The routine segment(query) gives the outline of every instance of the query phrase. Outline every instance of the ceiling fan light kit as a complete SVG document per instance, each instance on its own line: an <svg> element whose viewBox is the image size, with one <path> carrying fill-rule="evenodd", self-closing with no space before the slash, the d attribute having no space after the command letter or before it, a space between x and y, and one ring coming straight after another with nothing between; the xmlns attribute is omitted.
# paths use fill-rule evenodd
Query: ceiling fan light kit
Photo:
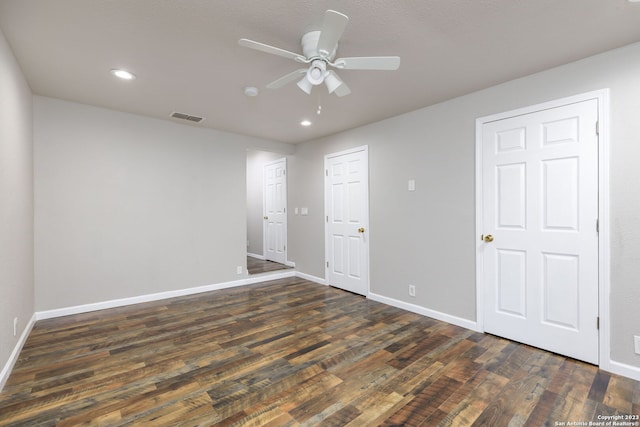
<svg viewBox="0 0 640 427"><path fill-rule="evenodd" d="M338 97L347 96L351 92L348 87L333 70L327 70L327 66L338 69L357 70L398 70L400 63L400 58L396 56L339 58L333 62L338 48L338 43L345 29L349 19L345 14L327 9L321 30L308 32L302 38L301 42L303 55L247 39L239 39L239 45L270 54L281 56L305 64L310 64L307 69L299 69L277 79L265 86L270 89L277 89L297 79L304 73L304 77L297 82L297 86L307 94L311 94L313 87L320 85L324 82L330 94L335 93Z"/></svg>
<svg viewBox="0 0 640 427"><path fill-rule="evenodd" d="M297 86L307 94L311 94L312 86L311 82L308 81L306 74L297 84Z"/></svg>
<svg viewBox="0 0 640 427"><path fill-rule="evenodd" d="M342 85L343 85L343 82L339 79L335 73L331 72L329 72L325 77L324 82L330 94L334 93L335 90Z"/></svg>

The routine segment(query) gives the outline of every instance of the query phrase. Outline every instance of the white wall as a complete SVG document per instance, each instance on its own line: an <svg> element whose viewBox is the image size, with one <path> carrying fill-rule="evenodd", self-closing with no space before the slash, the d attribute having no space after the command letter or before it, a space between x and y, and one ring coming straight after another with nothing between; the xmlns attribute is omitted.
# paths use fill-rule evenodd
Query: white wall
<svg viewBox="0 0 640 427"><path fill-rule="evenodd" d="M35 97L34 159L35 165L35 256L36 310L41 311L220 283L242 278L235 273L238 265L246 272L246 153L248 148L285 149L284 144L218 131L200 128L42 97Z"/></svg>
<svg viewBox="0 0 640 427"><path fill-rule="evenodd" d="M33 112L31 91L2 33L0 31L0 371L6 365L14 348L18 345L18 340L34 313L33 247L33 149L32 120ZM13 319L18 318L17 336L13 336ZM4 379L0 376L0 390Z"/></svg>
<svg viewBox="0 0 640 427"><path fill-rule="evenodd" d="M640 368L640 357L633 352L633 335L640 335L640 202L640 169L637 164L640 157L640 44L635 44L393 118L336 135L298 145L289 169L291 186L289 206L310 206L309 217L293 217L290 223L290 253L302 273L324 277L323 208L323 155L351 147L369 144L370 168L370 206L371 292L472 321L476 321L475 268L475 118L603 88L611 89L611 268L611 352L612 360ZM416 192L407 192L407 179L416 179ZM409 298L407 284L415 284L417 298Z"/></svg>
<svg viewBox="0 0 640 427"><path fill-rule="evenodd" d="M256 255L264 255L263 238L263 227L264 223L263 216L263 190L264 164L268 162L277 160L287 156L279 153L250 150L247 153L247 238L248 242L247 249L248 253Z"/></svg>

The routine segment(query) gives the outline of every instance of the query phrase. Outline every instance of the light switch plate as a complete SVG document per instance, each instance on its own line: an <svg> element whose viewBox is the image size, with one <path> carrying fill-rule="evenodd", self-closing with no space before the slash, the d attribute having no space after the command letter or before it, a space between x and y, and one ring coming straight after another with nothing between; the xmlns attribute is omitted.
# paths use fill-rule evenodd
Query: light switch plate
<svg viewBox="0 0 640 427"><path fill-rule="evenodd" d="M634 336L634 341L635 353L640 355L640 336Z"/></svg>
<svg viewBox="0 0 640 427"><path fill-rule="evenodd" d="M308 215L308 208L306 207L302 207L301 210L301 215Z"/></svg>
<svg viewBox="0 0 640 427"><path fill-rule="evenodd" d="M415 181L414 179L410 179L408 182L408 191L415 191Z"/></svg>

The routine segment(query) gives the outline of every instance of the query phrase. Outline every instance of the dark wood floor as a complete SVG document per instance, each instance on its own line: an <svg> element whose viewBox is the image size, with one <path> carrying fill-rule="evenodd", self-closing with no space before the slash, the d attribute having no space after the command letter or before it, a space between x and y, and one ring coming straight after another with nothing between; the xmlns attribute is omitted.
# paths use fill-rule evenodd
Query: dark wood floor
<svg viewBox="0 0 640 427"><path fill-rule="evenodd" d="M485 426L554 426L558 423L598 421L598 415L640 414L640 383L600 371L596 367L510 341L475 332L397 309L343 291L292 278L220 291L37 322L0 397L0 425L157 425L161 426L190 425L285 426L290 425Z"/></svg>
<svg viewBox="0 0 640 427"><path fill-rule="evenodd" d="M281 270L291 269L292 267L282 264L271 261L266 260L262 260L252 257L247 256L247 269L249 274L256 274L269 272Z"/></svg>

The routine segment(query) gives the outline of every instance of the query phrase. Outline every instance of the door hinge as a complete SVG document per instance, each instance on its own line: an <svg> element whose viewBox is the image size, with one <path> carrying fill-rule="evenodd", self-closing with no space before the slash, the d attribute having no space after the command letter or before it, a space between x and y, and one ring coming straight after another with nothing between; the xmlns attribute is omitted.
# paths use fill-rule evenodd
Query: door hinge
<svg viewBox="0 0 640 427"><path fill-rule="evenodd" d="M596 324L598 331L600 328L600 319L598 315L597 319Z"/></svg>
<svg viewBox="0 0 640 427"><path fill-rule="evenodd" d="M327 260L326 265L326 267L329 268L329 263Z"/></svg>
<svg viewBox="0 0 640 427"><path fill-rule="evenodd" d="M325 172L325 176L329 177L328 176L328 169L326 169Z"/></svg>
<svg viewBox="0 0 640 427"><path fill-rule="evenodd" d="M599 135L599 121L596 121L595 127L596 135Z"/></svg>
<svg viewBox="0 0 640 427"><path fill-rule="evenodd" d="M283 250L286 251L286 245L283 245Z"/></svg>
<svg viewBox="0 0 640 427"><path fill-rule="evenodd" d="M326 216L326 221L328 224L328 216Z"/></svg>
<svg viewBox="0 0 640 427"><path fill-rule="evenodd" d="M599 233L599 219L596 219L596 232Z"/></svg>

